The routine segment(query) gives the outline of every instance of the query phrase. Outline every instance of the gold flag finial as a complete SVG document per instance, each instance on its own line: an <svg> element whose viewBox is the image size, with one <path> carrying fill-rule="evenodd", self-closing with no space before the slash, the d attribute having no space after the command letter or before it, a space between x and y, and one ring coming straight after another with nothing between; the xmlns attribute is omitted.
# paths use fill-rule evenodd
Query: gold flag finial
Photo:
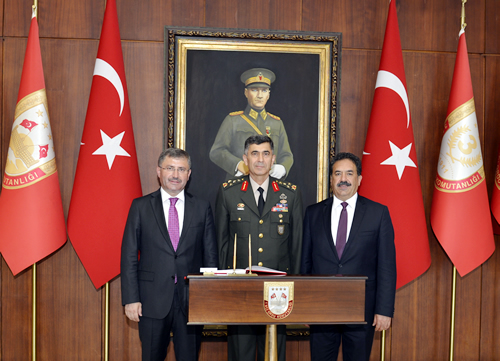
<svg viewBox="0 0 500 361"><path fill-rule="evenodd" d="M465 29L467 25L465 22L465 3L468 1L466 0L461 0L462 4L461 15L461 30L465 30Z"/></svg>

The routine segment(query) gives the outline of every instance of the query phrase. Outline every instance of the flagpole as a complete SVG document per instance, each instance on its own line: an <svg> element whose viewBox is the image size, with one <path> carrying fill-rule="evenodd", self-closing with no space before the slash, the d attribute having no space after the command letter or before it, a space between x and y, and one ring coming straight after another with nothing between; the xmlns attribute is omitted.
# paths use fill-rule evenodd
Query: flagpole
<svg viewBox="0 0 500 361"><path fill-rule="evenodd" d="M465 22L465 2L466 4L467 0L461 0L462 4L461 15L461 29L464 30L467 25Z"/></svg>
<svg viewBox="0 0 500 361"><path fill-rule="evenodd" d="M37 300L36 291L36 262L32 267L32 360L35 361L36 359L36 298Z"/></svg>
<svg viewBox="0 0 500 361"><path fill-rule="evenodd" d="M385 360L385 348L386 332L384 329L382 332L381 342L380 355L380 360L383 361Z"/></svg>
<svg viewBox="0 0 500 361"><path fill-rule="evenodd" d="M453 270L452 291L452 296L451 313L450 334L450 356L449 360L451 361L453 360L454 344L454 338L455 320L456 298L456 292L457 274L457 270L455 266L453 266Z"/></svg>
<svg viewBox="0 0 500 361"><path fill-rule="evenodd" d="M109 301L109 283L108 281L105 285L105 333L104 338L105 336L104 343L104 361L108 361L109 351L109 306L110 308Z"/></svg>
<svg viewBox="0 0 500 361"><path fill-rule="evenodd" d="M457 270L455 266L453 266L452 277L452 292L451 309L450 332L450 340L449 361L453 361L454 355L454 342L455 326L456 304L456 292L457 274ZM467 25L465 22L465 5L468 0L461 0L462 7L461 8L461 29L464 30Z"/></svg>
<svg viewBox="0 0 500 361"><path fill-rule="evenodd" d="M36 309L37 298L36 289L37 279L36 266L35 262L32 267L32 361L36 361L36 318L37 314ZM33 6L32 6L36 19L38 16L38 0L34 0Z"/></svg>

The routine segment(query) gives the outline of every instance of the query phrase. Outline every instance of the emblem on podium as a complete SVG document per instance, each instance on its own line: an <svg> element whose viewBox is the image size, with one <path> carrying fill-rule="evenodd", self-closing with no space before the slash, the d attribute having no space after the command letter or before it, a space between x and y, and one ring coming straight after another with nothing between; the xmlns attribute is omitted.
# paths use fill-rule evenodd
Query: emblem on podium
<svg viewBox="0 0 500 361"><path fill-rule="evenodd" d="M268 316L274 319L282 319L288 317L292 311L294 300L294 282L264 282L264 310Z"/></svg>

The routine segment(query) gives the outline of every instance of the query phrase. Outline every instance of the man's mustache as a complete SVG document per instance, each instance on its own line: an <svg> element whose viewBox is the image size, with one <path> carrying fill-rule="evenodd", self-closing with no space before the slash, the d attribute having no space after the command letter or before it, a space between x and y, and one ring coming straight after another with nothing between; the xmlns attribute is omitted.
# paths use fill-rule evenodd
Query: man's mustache
<svg viewBox="0 0 500 361"><path fill-rule="evenodd" d="M347 181L342 181L337 184L338 187L343 186L351 186L352 184Z"/></svg>

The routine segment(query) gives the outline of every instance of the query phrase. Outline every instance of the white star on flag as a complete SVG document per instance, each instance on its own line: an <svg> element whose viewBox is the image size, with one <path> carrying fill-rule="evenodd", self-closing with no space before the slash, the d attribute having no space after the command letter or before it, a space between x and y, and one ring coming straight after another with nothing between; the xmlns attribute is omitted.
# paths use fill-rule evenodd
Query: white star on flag
<svg viewBox="0 0 500 361"><path fill-rule="evenodd" d="M381 163L381 165L395 165L400 181L403 174L404 170L406 166L412 167L416 167L415 163L410 159L409 154L411 149L412 143L405 147L406 148L401 149L394 144L390 140L389 142L392 154L393 155Z"/></svg>
<svg viewBox="0 0 500 361"><path fill-rule="evenodd" d="M107 134L100 130L103 143L103 145L96 150L92 155L105 155L107 160L108 166L110 170L113 164L114 160L116 156L126 156L131 157L120 145L124 136L125 132L124 131L113 138L110 138Z"/></svg>

